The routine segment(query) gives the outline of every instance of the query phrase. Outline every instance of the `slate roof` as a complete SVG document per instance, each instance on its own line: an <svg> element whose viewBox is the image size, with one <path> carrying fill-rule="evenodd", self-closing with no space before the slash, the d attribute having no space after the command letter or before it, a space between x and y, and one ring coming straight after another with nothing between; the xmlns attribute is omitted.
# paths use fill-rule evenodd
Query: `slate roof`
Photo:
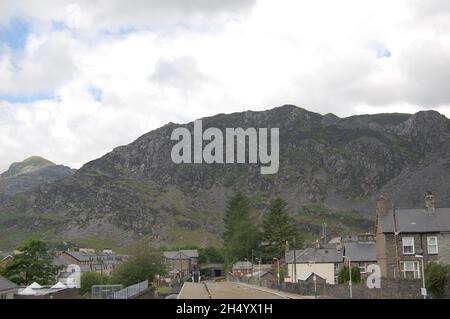
<svg viewBox="0 0 450 319"><path fill-rule="evenodd" d="M248 261L239 261L233 264L233 269L250 269L252 267L252 263Z"/></svg>
<svg viewBox="0 0 450 319"><path fill-rule="evenodd" d="M366 262L377 261L376 246L375 242L348 242L344 244L345 255L352 261L357 262Z"/></svg>
<svg viewBox="0 0 450 319"><path fill-rule="evenodd" d="M404 233L416 233L439 232L450 232L450 208L436 208L432 214L428 213L428 211L424 209L396 209L397 231ZM381 227L381 231L384 233L394 233L393 213L391 211L386 214L379 216L379 223Z"/></svg>
<svg viewBox="0 0 450 319"><path fill-rule="evenodd" d="M318 249L314 248L309 248L301 250L296 250L296 262L299 263L339 263L343 261L342 250L338 250L335 248L322 248ZM294 263L294 252L295 251L291 250L286 252L285 258L287 263Z"/></svg>
<svg viewBox="0 0 450 319"><path fill-rule="evenodd" d="M168 259L174 259L181 260L193 258L198 258L198 250L182 250L178 251L167 251L163 253L164 257Z"/></svg>
<svg viewBox="0 0 450 319"><path fill-rule="evenodd" d="M14 283L4 277L0 276L0 292L14 289L18 288L18 286Z"/></svg>

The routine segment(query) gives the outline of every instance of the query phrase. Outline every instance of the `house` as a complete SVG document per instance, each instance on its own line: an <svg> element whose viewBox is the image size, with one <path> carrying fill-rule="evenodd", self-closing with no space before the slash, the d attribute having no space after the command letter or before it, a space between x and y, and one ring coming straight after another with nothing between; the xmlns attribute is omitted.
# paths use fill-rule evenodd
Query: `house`
<svg viewBox="0 0 450 319"><path fill-rule="evenodd" d="M18 286L14 283L4 277L0 276L0 299L12 299L14 298L14 294L18 292Z"/></svg>
<svg viewBox="0 0 450 319"><path fill-rule="evenodd" d="M325 279L328 284L336 284L338 273L342 266L343 260L343 250L340 245L332 244L323 244L316 242L314 247L301 250L294 250L287 251L285 256L288 274L285 277L285 282L297 282L301 278L307 274L314 273Z"/></svg>
<svg viewBox="0 0 450 319"><path fill-rule="evenodd" d="M405 278L418 279L422 278L422 260L424 265L432 261L450 265L450 208L436 208L434 195L430 192L426 192L424 200L424 207L412 209L399 209L394 206L391 201L382 196L377 200L376 219L376 253L382 276L389 278Z"/></svg>
<svg viewBox="0 0 450 319"><path fill-rule="evenodd" d="M167 251L163 253L164 261L167 268L169 274L172 278L176 278L183 279L191 276L192 272L199 271L198 264L198 250L181 250L177 251Z"/></svg>
<svg viewBox="0 0 450 319"><path fill-rule="evenodd" d="M298 277L298 282L305 284L308 284L316 282L316 284L326 284L326 279L318 275L313 272L309 272L311 273L305 273Z"/></svg>
<svg viewBox="0 0 450 319"><path fill-rule="evenodd" d="M114 268L125 260L127 256L114 254L115 253L105 253L101 252L97 253L93 253L90 251L66 251L56 258L63 267L73 264L79 266L81 272L94 271L102 273L108 275L114 270ZM62 272L68 272L67 269Z"/></svg>
<svg viewBox="0 0 450 319"><path fill-rule="evenodd" d="M349 241L343 243L344 255L351 263L352 267L356 265L360 268L360 274L367 274L367 267L371 264L377 264L376 242L373 234L366 233L364 234L358 235L356 241Z"/></svg>
<svg viewBox="0 0 450 319"><path fill-rule="evenodd" d="M235 263L234 263L232 267L232 274L237 277L242 277L246 275L251 274L253 271L254 270L253 265L250 261L239 261Z"/></svg>

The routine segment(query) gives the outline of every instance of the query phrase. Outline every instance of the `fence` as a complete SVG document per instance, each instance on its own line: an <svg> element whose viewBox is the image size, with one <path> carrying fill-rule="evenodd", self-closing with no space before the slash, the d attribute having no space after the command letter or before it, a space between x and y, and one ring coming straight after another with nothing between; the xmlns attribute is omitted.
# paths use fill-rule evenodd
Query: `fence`
<svg viewBox="0 0 450 319"><path fill-rule="evenodd" d="M148 289L148 280L135 284L116 292L114 292L113 297L113 299L130 299L138 296Z"/></svg>

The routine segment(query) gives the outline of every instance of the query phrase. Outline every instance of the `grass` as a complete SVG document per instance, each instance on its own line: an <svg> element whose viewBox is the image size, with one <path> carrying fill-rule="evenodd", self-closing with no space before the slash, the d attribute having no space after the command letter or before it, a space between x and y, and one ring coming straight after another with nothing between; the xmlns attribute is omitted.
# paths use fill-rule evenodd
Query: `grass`
<svg viewBox="0 0 450 319"><path fill-rule="evenodd" d="M160 294L167 294L171 292L172 288L170 287L158 287L156 290L157 293Z"/></svg>
<svg viewBox="0 0 450 319"><path fill-rule="evenodd" d="M329 237L336 236L355 234L368 231L373 225L373 221L362 216L355 212L337 211L323 205L315 204L303 206L299 213L294 217L296 222L305 228L303 235L308 239L319 239L323 223L326 223L328 231ZM306 229L310 229L309 233Z"/></svg>

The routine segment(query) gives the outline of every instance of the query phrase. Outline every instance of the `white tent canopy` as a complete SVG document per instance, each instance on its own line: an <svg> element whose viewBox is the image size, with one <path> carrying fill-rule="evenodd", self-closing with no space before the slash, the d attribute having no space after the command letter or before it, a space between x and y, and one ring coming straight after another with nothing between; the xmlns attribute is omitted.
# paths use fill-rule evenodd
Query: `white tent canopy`
<svg viewBox="0 0 450 319"><path fill-rule="evenodd" d="M59 282L52 286L51 289L64 289L68 287L62 283L59 280Z"/></svg>
<svg viewBox="0 0 450 319"><path fill-rule="evenodd" d="M42 289L42 286L37 283L38 282L33 282L32 284L27 287L27 288L34 289Z"/></svg>

